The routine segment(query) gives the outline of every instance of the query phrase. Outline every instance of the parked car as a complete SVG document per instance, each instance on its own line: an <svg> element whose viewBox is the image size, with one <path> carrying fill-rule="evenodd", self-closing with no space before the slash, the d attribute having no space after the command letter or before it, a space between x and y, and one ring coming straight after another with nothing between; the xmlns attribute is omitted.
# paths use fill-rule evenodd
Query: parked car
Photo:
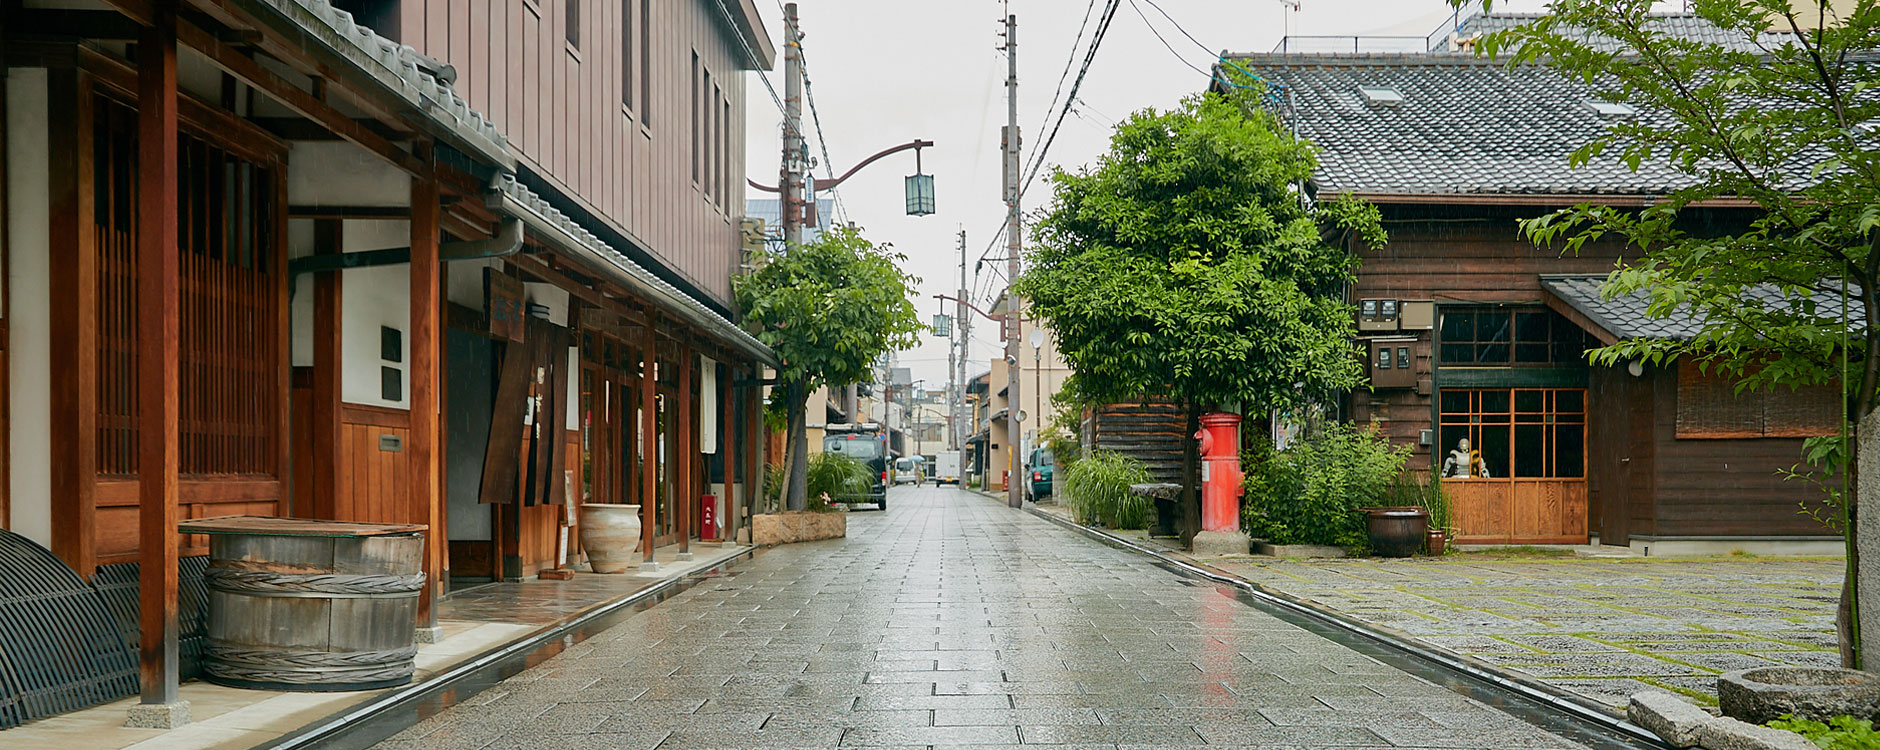
<svg viewBox="0 0 1880 750"><path fill-rule="evenodd" d="M1053 476L1055 460L1050 448L1038 448L1032 452L1027 463L1028 485L1030 495L1034 502L1052 497Z"/></svg>
<svg viewBox="0 0 1880 750"><path fill-rule="evenodd" d="M919 458L903 456L895 460L895 469L893 477L894 484L898 486L903 483L912 483L918 486L923 482L923 463Z"/></svg>
<svg viewBox="0 0 1880 750"><path fill-rule="evenodd" d="M886 488L890 472L884 436L878 423L831 423L825 427L824 452L844 455L861 461L870 468L872 483L871 491L866 495L847 496L832 498L833 502L854 503L875 503L882 512L886 510Z"/></svg>

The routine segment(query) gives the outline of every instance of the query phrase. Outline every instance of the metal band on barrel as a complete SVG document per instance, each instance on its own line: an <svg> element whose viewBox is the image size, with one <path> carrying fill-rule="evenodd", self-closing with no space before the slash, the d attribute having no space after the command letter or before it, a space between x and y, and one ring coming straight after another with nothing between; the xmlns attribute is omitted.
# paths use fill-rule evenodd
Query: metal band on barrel
<svg viewBox="0 0 1880 750"><path fill-rule="evenodd" d="M213 663L224 664L239 663L266 667L272 669L297 669L301 668L322 669L374 667L412 662L419 649L415 645L396 649L364 651L321 651L280 649L228 644L221 641L209 640L207 654Z"/></svg>
<svg viewBox="0 0 1880 750"><path fill-rule="evenodd" d="M416 596L421 592L426 578L423 572L409 575L303 574L239 570L211 567L205 573L207 584L212 591L261 597L346 599L351 598L406 598Z"/></svg>

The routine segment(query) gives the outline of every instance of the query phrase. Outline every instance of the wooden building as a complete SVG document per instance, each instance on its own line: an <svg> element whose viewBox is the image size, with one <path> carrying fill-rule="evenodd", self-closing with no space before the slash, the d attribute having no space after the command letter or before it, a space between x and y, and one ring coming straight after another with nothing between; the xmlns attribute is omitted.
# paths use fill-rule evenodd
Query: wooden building
<svg viewBox="0 0 1880 750"><path fill-rule="evenodd" d="M1346 294L1357 310L1358 348L1370 374L1370 386L1347 395L1340 407L1346 418L1371 424L1445 476L1463 543L1601 543L1665 552L1746 549L1840 551L1828 529L1797 511L1820 491L1776 474L1800 460L1802 437L1834 433L1840 421L1831 390L1735 395L1731 386L1686 364L1588 366L1585 349L1629 337L1674 335L1691 329L1690 320L1649 320L1639 299L1602 302L1596 287L1629 250L1613 242L1590 244L1576 255L1536 246L1520 235L1516 221L1580 203L1645 207L1687 180L1661 160L1630 168L1609 157L1570 169L1566 155L1617 120L1638 115L1631 108L1597 100L1586 86L1538 65L1515 66L1440 50L1389 54L1249 54L1222 62L1265 80L1276 115L1319 150L1320 164L1307 192L1322 197L1351 193L1378 205L1391 239L1384 247L1353 246L1362 263ZM1741 206L1722 204L1689 209L1681 219L1696 227L1741 227L1751 215ZM1519 17L1489 17L1466 22L1462 35ZM1674 26L1696 28L1696 17L1678 17Z"/></svg>
<svg viewBox="0 0 1880 750"><path fill-rule="evenodd" d="M744 71L769 68L775 52L750 0L30 0L6 5L0 38L5 54L3 301L0 526L46 545L83 577L107 565L139 565L144 702L175 700L178 557L204 554L204 539L177 535L178 520L239 513L427 525L421 638L454 579L514 579L577 563L580 502L642 503L645 555L701 537L702 497L721 498L734 525L756 479L763 432L757 385L776 356L734 323L729 281L739 265L738 215L743 203Z"/></svg>

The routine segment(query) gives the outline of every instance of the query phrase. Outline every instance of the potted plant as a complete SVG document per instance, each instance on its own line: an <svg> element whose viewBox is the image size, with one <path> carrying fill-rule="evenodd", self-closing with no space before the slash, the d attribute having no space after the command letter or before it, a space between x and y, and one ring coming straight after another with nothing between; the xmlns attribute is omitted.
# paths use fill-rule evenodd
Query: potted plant
<svg viewBox="0 0 1880 750"><path fill-rule="evenodd" d="M585 503L580 506L579 525L579 537L582 548L586 551L592 571L596 573L621 573L639 562L634 554L641 540L641 505L632 504Z"/></svg>
<svg viewBox="0 0 1880 750"><path fill-rule="evenodd" d="M1427 552L1433 556L1445 555L1452 518L1453 506L1440 477L1433 470L1421 484L1420 505L1429 515L1429 525L1427 541Z"/></svg>

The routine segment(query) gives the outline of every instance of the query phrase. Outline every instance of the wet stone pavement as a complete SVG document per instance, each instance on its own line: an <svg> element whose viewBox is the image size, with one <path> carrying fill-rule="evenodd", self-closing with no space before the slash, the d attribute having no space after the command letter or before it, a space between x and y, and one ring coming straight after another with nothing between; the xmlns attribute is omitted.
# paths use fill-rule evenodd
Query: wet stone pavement
<svg viewBox="0 0 1880 750"><path fill-rule="evenodd" d="M1141 556L1105 546L970 492L927 487L896 489L889 513L852 513L848 539L779 547L641 613L446 711L428 718L379 745L384 748L779 748L996 746L1119 747L1321 747L1578 748L1517 718L1373 660L1239 602L1222 589L1178 578Z"/></svg>

